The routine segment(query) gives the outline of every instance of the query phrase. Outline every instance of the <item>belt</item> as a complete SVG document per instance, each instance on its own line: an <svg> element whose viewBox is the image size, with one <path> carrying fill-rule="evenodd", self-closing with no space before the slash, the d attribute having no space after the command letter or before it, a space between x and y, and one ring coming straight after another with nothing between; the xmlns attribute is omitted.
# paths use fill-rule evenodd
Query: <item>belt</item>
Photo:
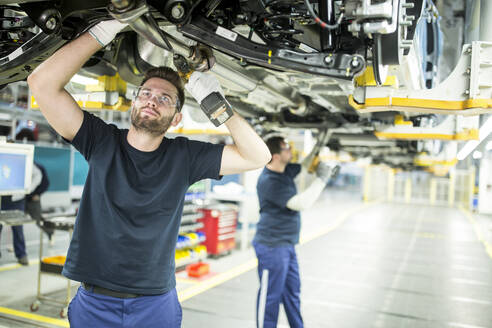
<svg viewBox="0 0 492 328"><path fill-rule="evenodd" d="M125 299L128 298L134 298L143 296L145 295L120 292L108 289L94 285L82 282L82 287L87 291L107 296Z"/></svg>

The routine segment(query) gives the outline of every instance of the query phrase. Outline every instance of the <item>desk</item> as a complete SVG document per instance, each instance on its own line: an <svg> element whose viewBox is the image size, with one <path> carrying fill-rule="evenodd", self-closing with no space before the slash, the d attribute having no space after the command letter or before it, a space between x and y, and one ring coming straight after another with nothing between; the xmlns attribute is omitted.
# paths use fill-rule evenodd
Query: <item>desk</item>
<svg viewBox="0 0 492 328"><path fill-rule="evenodd" d="M17 226L30 223L35 223L35 220L30 217L29 215L22 211L18 210L3 210L5 211L0 211L0 224L8 226Z"/></svg>

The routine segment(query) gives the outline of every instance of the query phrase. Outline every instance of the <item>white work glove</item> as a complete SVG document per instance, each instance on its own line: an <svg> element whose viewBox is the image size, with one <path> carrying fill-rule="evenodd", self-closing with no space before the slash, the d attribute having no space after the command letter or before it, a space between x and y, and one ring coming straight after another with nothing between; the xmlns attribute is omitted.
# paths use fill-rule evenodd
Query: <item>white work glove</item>
<svg viewBox="0 0 492 328"><path fill-rule="evenodd" d="M211 73L205 73L196 71L191 74L188 82L185 86L186 90L190 93L199 104L209 95L214 92L219 92L224 98L224 93L217 78Z"/></svg>
<svg viewBox="0 0 492 328"><path fill-rule="evenodd" d="M108 20L106 21L102 21L92 27L89 31L90 35L100 43L103 47L110 43L120 31L129 24L123 24L116 20Z"/></svg>
<svg viewBox="0 0 492 328"><path fill-rule="evenodd" d="M339 172L340 168L340 166L338 165L334 165L330 166L329 164L322 162L320 162L317 167L316 170L316 177L320 179L326 183L331 179L337 176Z"/></svg>

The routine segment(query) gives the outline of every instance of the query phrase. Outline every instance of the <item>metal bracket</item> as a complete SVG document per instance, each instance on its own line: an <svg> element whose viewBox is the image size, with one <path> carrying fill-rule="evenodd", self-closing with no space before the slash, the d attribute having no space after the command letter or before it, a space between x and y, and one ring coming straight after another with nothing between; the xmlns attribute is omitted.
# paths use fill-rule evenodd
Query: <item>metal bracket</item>
<svg viewBox="0 0 492 328"><path fill-rule="evenodd" d="M53 34L49 35L41 32L8 55L0 59L0 85L25 79L39 64L47 58L59 48L68 41L62 39L61 35Z"/></svg>
<svg viewBox="0 0 492 328"><path fill-rule="evenodd" d="M186 36L211 46L225 53L246 61L269 68L285 71L292 70L350 80L357 74L363 70L365 66L365 60L363 56L357 54L353 55L333 53L306 53L272 47L265 45L253 42L233 31L228 30L209 21L201 17L196 17L190 23L183 26L180 31Z"/></svg>

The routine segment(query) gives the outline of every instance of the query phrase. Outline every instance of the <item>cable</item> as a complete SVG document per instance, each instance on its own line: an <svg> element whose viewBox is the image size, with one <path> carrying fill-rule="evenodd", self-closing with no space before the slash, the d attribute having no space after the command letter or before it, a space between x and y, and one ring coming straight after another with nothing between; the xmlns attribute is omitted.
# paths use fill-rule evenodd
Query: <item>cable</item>
<svg viewBox="0 0 492 328"><path fill-rule="evenodd" d="M186 16L181 25L185 25L188 24L191 17L191 15L194 10L202 1L203 0L198 0L198 1L194 3L188 12Z"/></svg>
<svg viewBox="0 0 492 328"><path fill-rule="evenodd" d="M329 24L323 21L317 16L308 0L304 0L304 2L309 12L314 19L317 24L324 28L331 30L338 28L341 22L343 17L343 13L341 13L336 23L332 25ZM332 0L327 0L330 1Z"/></svg>

